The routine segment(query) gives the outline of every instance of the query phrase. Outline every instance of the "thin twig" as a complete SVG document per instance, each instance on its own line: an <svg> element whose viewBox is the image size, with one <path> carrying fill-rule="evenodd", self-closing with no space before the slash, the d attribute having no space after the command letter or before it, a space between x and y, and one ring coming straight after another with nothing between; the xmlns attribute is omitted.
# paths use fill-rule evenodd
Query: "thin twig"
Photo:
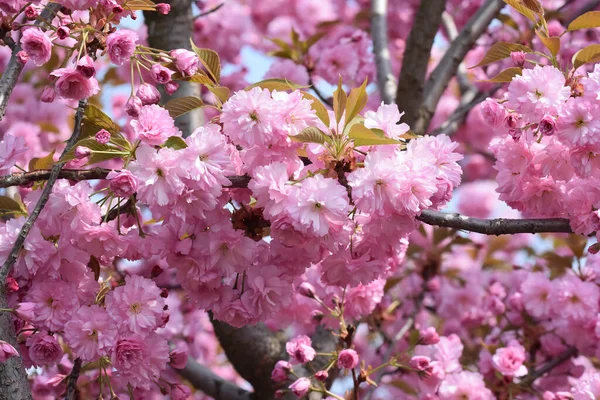
<svg viewBox="0 0 600 400"><path fill-rule="evenodd" d="M64 162L59 162L54 165L51 171L46 184L36 205L21 229L12 249L0 270L0 285L4 285L11 270L16 261L18 256L24 245L26 239L35 222L40 214L49 198L50 194L64 164ZM75 122L73 132L63 151L63 155L67 153L74 145L77 141L81 130L81 124L87 102L87 100L80 100L75 116Z"/></svg>
<svg viewBox="0 0 600 400"><path fill-rule="evenodd" d="M82 364L82 360L80 358L76 358L74 362L72 370L68 377L66 394L64 400L73 400L77 397L75 395L76 393L77 383L79 376Z"/></svg>
<svg viewBox="0 0 600 400"><path fill-rule="evenodd" d="M466 93L474 91L473 85L470 82L468 76L467 69L463 62L461 62L458 67L456 75L457 81L459 85L459 89L462 95L465 95ZM452 16L447 12L445 10L442 14L442 24L449 38L450 42L454 41L458 36L459 33L454 20Z"/></svg>
<svg viewBox="0 0 600 400"><path fill-rule="evenodd" d="M396 83L394 75L392 73L390 55L388 44L387 11L388 0L371 0L371 35L373 39L373 50L375 57L378 81L378 88L382 99L385 104L389 104L393 103L396 91Z"/></svg>
<svg viewBox="0 0 600 400"><path fill-rule="evenodd" d="M201 13L194 18L197 19L206 16L215 12L225 5L225 3L222 3L206 11Z"/></svg>
<svg viewBox="0 0 600 400"><path fill-rule="evenodd" d="M563 352L538 369L534 370L524 378L520 383L527 386L531 385L534 381L564 362L577 355L577 349L573 347L570 347Z"/></svg>

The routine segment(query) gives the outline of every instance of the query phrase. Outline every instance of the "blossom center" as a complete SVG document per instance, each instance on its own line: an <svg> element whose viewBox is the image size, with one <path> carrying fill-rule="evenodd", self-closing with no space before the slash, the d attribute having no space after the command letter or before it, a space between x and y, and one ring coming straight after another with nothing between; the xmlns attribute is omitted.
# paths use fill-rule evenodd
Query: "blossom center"
<svg viewBox="0 0 600 400"><path fill-rule="evenodd" d="M134 314L139 314L141 311L141 305L138 303L133 303L130 307L130 311Z"/></svg>

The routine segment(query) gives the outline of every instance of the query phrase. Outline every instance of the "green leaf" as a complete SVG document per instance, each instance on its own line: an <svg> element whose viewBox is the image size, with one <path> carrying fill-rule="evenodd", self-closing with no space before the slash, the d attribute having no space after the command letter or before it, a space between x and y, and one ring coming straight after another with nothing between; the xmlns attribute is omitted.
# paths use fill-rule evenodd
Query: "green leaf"
<svg viewBox="0 0 600 400"><path fill-rule="evenodd" d="M126 150L131 150L131 145L127 139L120 133L120 128L112 119L96 106L88 104L84 112L84 116L82 120L82 130L80 134L80 139L90 138L94 138L96 133L100 130L103 129L107 130L111 135L110 142L114 144L122 147Z"/></svg>
<svg viewBox="0 0 600 400"><path fill-rule="evenodd" d="M389 384L409 395L415 396L415 398L418 394L418 393L414 386L401 379L393 379Z"/></svg>
<svg viewBox="0 0 600 400"><path fill-rule="evenodd" d="M414 329L410 331L409 338L409 346L413 347L417 345L419 341L420 336L420 332L416 329Z"/></svg>
<svg viewBox="0 0 600 400"><path fill-rule="evenodd" d="M163 147L166 147L171 148L177 150L184 149L188 147L184 139L178 136L172 136L168 138Z"/></svg>
<svg viewBox="0 0 600 400"><path fill-rule="evenodd" d="M533 22L537 22L537 17L536 13L529 8L524 5L521 1L517 0L503 0L504 2Z"/></svg>
<svg viewBox="0 0 600 400"><path fill-rule="evenodd" d="M259 87L263 89L267 89L271 91L275 90L278 91L286 91L307 88L310 86L305 86L294 83L285 79L268 79L252 84L245 88L246 91L250 90L256 87Z"/></svg>
<svg viewBox="0 0 600 400"><path fill-rule="evenodd" d="M576 30L583 29L595 28L600 27L600 11L590 11L585 13L578 17L574 20L568 25L568 31L572 31Z"/></svg>
<svg viewBox="0 0 600 400"><path fill-rule="evenodd" d="M339 124L344 113L346 108L347 95L342 86L342 78L340 75L338 82L338 86L336 90L333 94L333 108L336 119L336 125L340 125ZM346 123L350 121L347 118Z"/></svg>
<svg viewBox="0 0 600 400"><path fill-rule="evenodd" d="M503 83L507 82L511 82L515 76L520 75L522 71L522 68L518 67L511 67L502 71L491 79L484 81L486 82Z"/></svg>
<svg viewBox="0 0 600 400"><path fill-rule="evenodd" d="M487 65L504 59L511 56L509 55L513 52L522 51L527 53L531 53L532 51L529 47L522 45L514 43L506 42L498 42L492 45L482 60L476 65L469 68L470 69Z"/></svg>
<svg viewBox="0 0 600 400"><path fill-rule="evenodd" d="M352 89L347 99L346 108L346 122L352 121L352 119L362 111L365 106L367 102L368 96L366 90L367 83L367 79L365 79L361 86L357 88Z"/></svg>
<svg viewBox="0 0 600 400"><path fill-rule="evenodd" d="M575 256L579 258L583 256L586 245L588 241L587 237L583 235L569 234L567 238L566 237L566 242L568 246L571 250Z"/></svg>
<svg viewBox="0 0 600 400"><path fill-rule="evenodd" d="M214 84L213 80L209 77L202 71L192 76L184 76L179 72L176 73L171 76L172 80L180 80L190 82L197 83L205 85L210 85Z"/></svg>
<svg viewBox="0 0 600 400"><path fill-rule="evenodd" d="M195 109L203 107L205 104L200 98L192 96L187 96L185 97L175 98L168 101L164 106L167 110L172 118L176 118L189 112Z"/></svg>
<svg viewBox="0 0 600 400"><path fill-rule="evenodd" d="M560 37L548 37L544 32L537 30L536 31L537 36L540 40L551 53L555 58L558 53L559 53L561 45L560 42Z"/></svg>
<svg viewBox="0 0 600 400"><path fill-rule="evenodd" d="M9 197L5 196L0 196L0 215L27 215L26 209L23 204Z"/></svg>
<svg viewBox="0 0 600 400"><path fill-rule="evenodd" d="M208 87L208 89L222 102L220 103L224 103L229 99L230 93L230 92L229 88L222 86L218 86L216 87Z"/></svg>
<svg viewBox="0 0 600 400"><path fill-rule="evenodd" d="M532 11L536 14L540 15L540 16L544 15L544 10L542 6L539 2L538 0L521 0L524 6Z"/></svg>
<svg viewBox="0 0 600 400"><path fill-rule="evenodd" d="M344 129L343 134L347 136L349 135L349 133L356 124L360 124L364 125L365 118L364 117L360 115L356 115L353 119L346 123L346 125ZM384 131L381 131L381 135L373 129L372 130L376 135L380 137L384 137L385 136L383 132Z"/></svg>
<svg viewBox="0 0 600 400"><path fill-rule="evenodd" d="M348 137L353 140L355 147L364 146L380 145L389 144L402 144L402 142L390 138L384 137L380 137L374 132L368 128L361 124L355 124L350 130Z"/></svg>
<svg viewBox="0 0 600 400"><path fill-rule="evenodd" d="M51 169L54 164L54 159L53 157L55 153L55 150L51 150L53 151L46 156L41 158L33 158L29 163L28 171L40 170Z"/></svg>
<svg viewBox="0 0 600 400"><path fill-rule="evenodd" d="M308 143L315 143L323 145L327 142L331 144L331 138L319 129L315 127L308 127L304 129L297 135L289 135L290 139L297 142Z"/></svg>
<svg viewBox="0 0 600 400"><path fill-rule="evenodd" d="M496 18L504 24L518 31L519 31L519 27L518 25L512 17L506 14L499 13L496 17Z"/></svg>
<svg viewBox="0 0 600 400"><path fill-rule="evenodd" d="M318 118L323 122L326 127L330 127L330 121L329 114L327 109L321 102L321 101L311 94L306 92L302 92L303 97L308 100L312 101L311 105L312 109L316 112Z"/></svg>
<svg viewBox="0 0 600 400"><path fill-rule="evenodd" d="M220 59L218 55L214 50L196 47L192 40L191 42L192 46L192 50L197 54L201 62L213 79L214 83L218 83L220 79L221 70L221 66Z"/></svg>
<svg viewBox="0 0 600 400"><path fill-rule="evenodd" d="M587 63L595 63L600 61L600 44L594 44L586 47L580 50L574 54L572 60L573 66L573 70L575 70Z"/></svg>
<svg viewBox="0 0 600 400"><path fill-rule="evenodd" d="M95 138L88 138L78 141L69 152L61 157L60 162L66 162L75 158L74 153L75 149L79 146L85 147L90 149L92 153L89 157L88 165L116 158L120 158L124 156L124 151L108 144L102 144L96 141ZM101 152L99 153L93 153L95 152Z"/></svg>
<svg viewBox="0 0 600 400"><path fill-rule="evenodd" d="M100 264L97 258L92 255L88 263L88 267L94 274L94 278L97 282L100 276Z"/></svg>

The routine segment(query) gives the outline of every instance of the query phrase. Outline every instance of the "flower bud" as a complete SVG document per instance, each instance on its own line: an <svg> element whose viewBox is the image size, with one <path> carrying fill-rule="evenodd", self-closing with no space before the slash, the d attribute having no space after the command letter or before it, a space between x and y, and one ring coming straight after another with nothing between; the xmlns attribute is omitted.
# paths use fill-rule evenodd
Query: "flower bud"
<svg viewBox="0 0 600 400"><path fill-rule="evenodd" d="M302 397L306 395L309 391L310 389L310 380L306 378L303 377L298 379L288 387L297 397Z"/></svg>
<svg viewBox="0 0 600 400"><path fill-rule="evenodd" d="M553 136L556 131L556 122L554 118L551 116L547 115L542 118L542 119L539 124L539 129L540 133L544 136Z"/></svg>
<svg viewBox="0 0 600 400"><path fill-rule="evenodd" d="M159 3L157 4L156 5L156 9L160 14L167 15L170 11L171 7L169 4L165 3Z"/></svg>
<svg viewBox="0 0 600 400"><path fill-rule="evenodd" d="M25 65L29 59L29 57L27 53L24 51L22 50L17 53L17 59L20 64Z"/></svg>
<svg viewBox="0 0 600 400"><path fill-rule="evenodd" d="M94 76L96 71L93 59L89 56L88 55L81 57L77 63L77 65L76 70L80 72L84 77L88 79Z"/></svg>
<svg viewBox="0 0 600 400"><path fill-rule="evenodd" d="M19 285L17 281L12 277L8 277L6 281L6 287L7 291L11 292L15 292L19 290Z"/></svg>
<svg viewBox="0 0 600 400"><path fill-rule="evenodd" d="M137 90L136 96L140 98L142 105L150 105L157 104L160 100L161 96L159 91L153 86L147 83L143 83Z"/></svg>
<svg viewBox="0 0 600 400"><path fill-rule="evenodd" d="M47 103L51 103L55 100L56 94L54 88L50 86L46 86L43 90L41 96L41 101Z"/></svg>
<svg viewBox="0 0 600 400"><path fill-rule="evenodd" d="M486 99L482 104L481 109L480 107L482 117L488 125L495 127L501 126L504 122L506 118L507 114L505 107L501 105L496 101L492 99Z"/></svg>
<svg viewBox="0 0 600 400"><path fill-rule="evenodd" d="M130 196L134 194L137 190L138 185L138 181L136 177L128 170L123 170L118 172L112 171L107 175L107 179L110 180L110 188L116 196L125 198Z"/></svg>
<svg viewBox="0 0 600 400"><path fill-rule="evenodd" d="M409 366L414 369L418 371L425 371L430 366L431 360L429 357L423 356L413 356L410 360L409 362Z"/></svg>
<svg viewBox="0 0 600 400"><path fill-rule="evenodd" d="M74 151L74 154L75 158L80 159L87 157L92 154L92 150L86 147L82 146L77 146Z"/></svg>
<svg viewBox="0 0 600 400"><path fill-rule="evenodd" d="M588 252L591 254L597 254L600 250L600 243L595 243L588 248Z"/></svg>
<svg viewBox="0 0 600 400"><path fill-rule="evenodd" d="M351 349L346 349L341 351L338 355L338 360L337 364L339 368L343 368L350 369L354 368L358 365L359 361L359 357L355 350Z"/></svg>
<svg viewBox="0 0 600 400"><path fill-rule="evenodd" d="M167 83L164 86L165 89L168 94L171 95L179 88L179 84L175 82L171 81Z"/></svg>
<svg viewBox="0 0 600 400"><path fill-rule="evenodd" d="M96 141L101 144L106 144L109 142L111 134L107 130L103 129L102 129L98 131L95 136Z"/></svg>
<svg viewBox="0 0 600 400"><path fill-rule="evenodd" d="M298 293L303 296L310 298L315 298L315 289L313 285L308 282L302 282L298 288Z"/></svg>
<svg viewBox="0 0 600 400"><path fill-rule="evenodd" d="M128 115L133 118L138 118L143 104L139 97L135 96L131 96L125 105L125 110L127 114Z"/></svg>
<svg viewBox="0 0 600 400"><path fill-rule="evenodd" d="M14 356L18 356L19 354L15 348L10 344L4 341L0 340L0 363L4 363L7 359Z"/></svg>
<svg viewBox="0 0 600 400"><path fill-rule="evenodd" d="M59 39L63 40L67 38L70 34L70 29L66 26L62 26L58 28L56 32Z"/></svg>
<svg viewBox="0 0 600 400"><path fill-rule="evenodd" d="M276 399L283 398L285 395L285 391L281 389L279 389L275 391L274 396Z"/></svg>
<svg viewBox="0 0 600 400"><path fill-rule="evenodd" d="M515 66L519 67L523 67L526 61L526 53L522 51L518 51L514 52L511 52L510 56L512 61Z"/></svg>
<svg viewBox="0 0 600 400"><path fill-rule="evenodd" d="M434 327L430 327L428 328L420 331L419 344L424 345L432 345L437 344L440 340L440 338Z"/></svg>
<svg viewBox="0 0 600 400"><path fill-rule="evenodd" d="M322 382L325 382L328 378L328 372L324 370L323 370L316 372L315 377L316 379Z"/></svg>
<svg viewBox="0 0 600 400"><path fill-rule="evenodd" d="M271 375L271 379L275 382L283 382L287 379L287 375L292 371L292 367L290 363L286 361L281 360L276 363Z"/></svg>
<svg viewBox="0 0 600 400"><path fill-rule="evenodd" d="M31 20L35 20L39 15L39 11L34 7L30 5L26 7L24 12L26 19Z"/></svg>
<svg viewBox="0 0 600 400"><path fill-rule="evenodd" d="M150 72L152 78L156 83L161 84L166 84L171 81L171 77L173 72L169 69L160 64L156 63L157 64L152 65Z"/></svg>
<svg viewBox="0 0 600 400"><path fill-rule="evenodd" d="M122 6L117 4L113 6L112 11L115 14L121 14L124 10Z"/></svg>

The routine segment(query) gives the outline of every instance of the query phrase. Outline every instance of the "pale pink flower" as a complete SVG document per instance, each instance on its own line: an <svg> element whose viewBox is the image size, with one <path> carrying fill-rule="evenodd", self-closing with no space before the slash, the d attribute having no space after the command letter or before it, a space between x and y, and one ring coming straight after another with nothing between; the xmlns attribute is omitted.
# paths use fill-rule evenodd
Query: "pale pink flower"
<svg viewBox="0 0 600 400"><path fill-rule="evenodd" d="M555 310L560 310L560 315L567 318L578 321L587 321L597 315L600 295L598 287L595 283L582 281L577 277L573 275L567 275L554 281L554 291L551 300Z"/></svg>
<svg viewBox="0 0 600 400"><path fill-rule="evenodd" d="M428 328L420 331L419 342L419 344L424 345L433 345L439 343L440 339L440 338L434 327L430 327Z"/></svg>
<svg viewBox="0 0 600 400"><path fill-rule="evenodd" d="M44 332L32 335L27 339L26 344L29 349L29 356L34 365L43 366L54 365L60 361L64 353L61 347L54 336L51 336Z"/></svg>
<svg viewBox="0 0 600 400"><path fill-rule="evenodd" d="M560 110L557 122L558 131L557 136L560 141L566 145L571 146L582 146L588 144L599 144L600 140L597 136L597 133L600 128L600 121L597 119L600 114L600 107L598 104L589 102L581 98L570 98Z"/></svg>
<svg viewBox="0 0 600 400"><path fill-rule="evenodd" d="M527 368L523 364L526 359L525 348L518 343L519 342L512 340L507 347L499 348L492 357L492 364L494 368L504 376L511 378L514 377L521 377L527 374Z"/></svg>
<svg viewBox="0 0 600 400"><path fill-rule="evenodd" d="M88 79L75 69L71 67L54 70L51 74L52 76L59 77L55 83L55 91L58 96L70 100L79 100L87 98L98 93L100 89L97 80L93 77Z"/></svg>
<svg viewBox="0 0 600 400"><path fill-rule="evenodd" d="M292 366L289 362L281 360L276 363L271 375L271 379L275 382L283 382L288 379L287 378L288 373L292 370Z"/></svg>
<svg viewBox="0 0 600 400"><path fill-rule="evenodd" d="M171 50L170 55L174 58L176 68L184 75L190 76L195 75L198 70L199 65L199 61L198 56L194 52L182 49Z"/></svg>
<svg viewBox="0 0 600 400"><path fill-rule="evenodd" d="M346 295L346 303L344 311L347 315L357 319L369 315L381 301L383 299L385 282L385 279L379 279L365 285L360 284L357 286L347 290Z"/></svg>
<svg viewBox="0 0 600 400"><path fill-rule="evenodd" d="M72 317L72 318L65 326L64 332L65 338L78 357L85 361L90 362L109 353L115 343L117 336L117 326L106 310L96 305L90 306L82 306Z"/></svg>
<svg viewBox="0 0 600 400"><path fill-rule="evenodd" d="M17 350L10 344L4 341L0 340L0 363L4 363L9 358L15 356L19 356L19 354Z"/></svg>
<svg viewBox="0 0 600 400"><path fill-rule="evenodd" d="M401 118L405 114L400 112L396 104L387 105L382 102L376 111L367 111L364 116L365 118L364 125L368 128L375 128L383 130L385 136L395 139L399 139L401 135L407 132L411 128L405 123L398 124Z"/></svg>
<svg viewBox="0 0 600 400"><path fill-rule="evenodd" d="M338 45L323 49L317 62L315 68L315 73L327 81L331 83L337 82L340 75L343 77L348 77L345 79L353 79L356 77L359 67L359 61L354 50L354 46L348 44L343 45Z"/></svg>
<svg viewBox="0 0 600 400"><path fill-rule="evenodd" d="M32 321L35 326L46 328L51 331L58 331L62 329L65 323L69 321L76 309L79 309L79 301L73 284L60 280L45 279L44 281L34 282L26 297L27 301L35 303L34 310L34 317Z"/></svg>
<svg viewBox="0 0 600 400"><path fill-rule="evenodd" d="M316 352L312 346L312 341L308 336L304 335L300 335L291 340L286 343L286 350L288 354L291 358L291 363L305 363L313 360L316 354Z"/></svg>
<svg viewBox="0 0 600 400"><path fill-rule="evenodd" d="M107 294L105 299L106 305L106 309L115 322L120 326L121 331L134 333L143 337L157 328L163 325L164 321L165 313L163 309L165 305L164 299L161 296L161 291L152 280L137 276L126 276L126 284L118 287Z"/></svg>
<svg viewBox="0 0 600 400"><path fill-rule="evenodd" d="M14 166L18 158L23 154L27 153L27 149L25 139L22 137L16 137L9 134L5 134L2 141L0 141L0 175L5 175L10 174L10 172Z"/></svg>
<svg viewBox="0 0 600 400"><path fill-rule="evenodd" d="M587 400L596 399L600 397L600 374L598 373L588 372L576 380L571 391L574 400Z"/></svg>
<svg viewBox="0 0 600 400"><path fill-rule="evenodd" d="M31 60L33 60L37 67L49 62L51 56L52 44L48 36L38 28L30 28L24 30L20 41L23 49L27 54Z"/></svg>
<svg viewBox="0 0 600 400"><path fill-rule="evenodd" d="M274 102L273 106L279 116L275 125L285 135L297 135L304 129L310 126L315 126L319 120L311 105L312 101L304 98L301 91L297 90L290 93L279 91L273 91L271 95ZM283 145L285 136L281 136L281 145Z"/></svg>
<svg viewBox="0 0 600 400"><path fill-rule="evenodd" d="M247 278L247 291L244 292L241 299L246 309L260 320L265 320L272 316L283 307L287 307L291 304L293 292L290 289L288 281L284 279L281 269L272 264L268 264L261 267L254 266L248 273Z"/></svg>
<svg viewBox="0 0 600 400"><path fill-rule="evenodd" d="M150 74L153 80L157 83L162 84L166 84L171 81L171 76L174 72L158 63L156 63L151 66Z"/></svg>
<svg viewBox="0 0 600 400"><path fill-rule="evenodd" d="M285 79L291 82L303 85L307 85L309 81L309 77L305 67L297 64L292 60L277 58L271 65L269 69L265 74L264 79L274 78L277 79Z"/></svg>
<svg viewBox="0 0 600 400"><path fill-rule="evenodd" d="M447 375L441 383L438 393L439 400L457 400L467 398L470 400L493 400L494 397L491 391L485 387L485 383L482 376L479 373L467 371L463 371L458 373Z"/></svg>
<svg viewBox="0 0 600 400"><path fill-rule="evenodd" d="M359 363L359 357L356 351L352 349L344 349L338 354L338 358L337 363L338 368L352 369L356 367Z"/></svg>
<svg viewBox="0 0 600 400"><path fill-rule="evenodd" d="M157 88L147 83L142 83L139 87L135 95L141 100L143 105L151 105L156 104L160 101L161 95Z"/></svg>
<svg viewBox="0 0 600 400"><path fill-rule="evenodd" d="M307 378L301 377L303 378L299 378L289 386L289 389L299 398L304 396L309 392L310 388L310 380Z"/></svg>
<svg viewBox="0 0 600 400"><path fill-rule="evenodd" d="M552 282L542 273L529 273L526 278L521 287L521 291L523 295L523 301L525 305L525 309L533 316L537 318L547 318L553 313L553 305L552 298L554 295L554 287Z"/></svg>
<svg viewBox="0 0 600 400"><path fill-rule="evenodd" d="M121 65L128 60L134 53L136 42L139 38L138 34L130 30L124 29L120 29L107 36L106 42L108 54L111 62L117 65Z"/></svg>
<svg viewBox="0 0 600 400"><path fill-rule="evenodd" d="M129 170L113 171L110 171L106 178L110 181L110 187L113 192L116 196L126 198L132 195L137 191L138 185L138 180Z"/></svg>
<svg viewBox="0 0 600 400"><path fill-rule="evenodd" d="M175 124L173 119L167 110L157 105L147 105L142 107L137 118L131 121L130 124L138 138L143 142L152 146L162 145L170 136L182 136Z"/></svg>

